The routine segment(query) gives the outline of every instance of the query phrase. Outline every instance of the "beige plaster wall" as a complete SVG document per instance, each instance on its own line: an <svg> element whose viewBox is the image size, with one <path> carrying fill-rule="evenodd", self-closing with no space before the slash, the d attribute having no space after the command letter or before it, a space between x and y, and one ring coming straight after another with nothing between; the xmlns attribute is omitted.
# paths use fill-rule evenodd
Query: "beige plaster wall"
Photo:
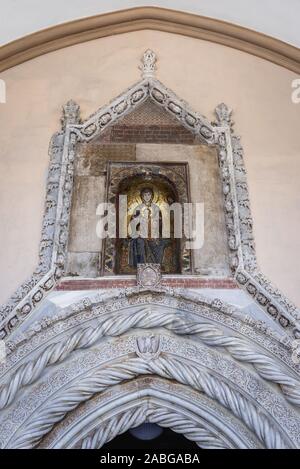
<svg viewBox="0 0 300 469"><path fill-rule="evenodd" d="M51 134L59 128L60 106L71 97L80 103L84 118L139 79L138 61L144 50L150 46L159 55L158 78L199 111L213 119L213 108L223 100L235 110L234 118L245 149L259 263L263 271L300 307L299 271L300 225L300 194L298 181L300 173L300 106L291 102L291 82L295 74L273 64L233 49L199 40L155 31L142 31L101 39L74 46L45 55L2 73L0 77L7 82L7 105L0 104L0 301L5 301L18 285L30 274L36 264L43 209L44 192L48 160L47 150Z"/></svg>

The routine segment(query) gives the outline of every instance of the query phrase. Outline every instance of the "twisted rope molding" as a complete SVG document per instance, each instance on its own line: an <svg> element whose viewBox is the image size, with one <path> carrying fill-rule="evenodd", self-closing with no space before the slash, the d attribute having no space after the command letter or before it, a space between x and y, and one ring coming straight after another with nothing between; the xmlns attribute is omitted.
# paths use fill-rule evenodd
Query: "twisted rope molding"
<svg viewBox="0 0 300 469"><path fill-rule="evenodd" d="M175 300L181 305L183 301L186 307L191 301L194 305L217 312L243 323L269 338L275 340L288 349L292 348L292 338L285 333L276 331L270 328L264 321L256 319L243 313L237 308L230 304L225 303L218 298L210 299L199 293L196 294L181 288L175 289L169 286L165 286L159 285L150 289L147 287L135 286L108 292L84 297L78 301L62 309L60 313L44 317L40 321L36 321L29 329L19 335L15 334L13 339L6 342L8 349L7 354L12 353L16 348L27 340L31 338L33 334L70 318L76 313L82 313L88 309L92 310L96 314L105 310L113 312L110 308L115 302L127 300L128 302L127 307L133 304L130 300L137 300L137 298L147 298L146 302L149 304L149 293L153 301L157 300L157 296L163 295L171 301ZM161 307L160 301L154 305ZM147 306L144 303L143 307Z"/></svg>
<svg viewBox="0 0 300 469"><path fill-rule="evenodd" d="M160 362L157 360L152 362L152 368L155 373L166 378L172 378L181 383L190 385L192 387L203 392L210 397L216 400L244 422L257 436L268 449L273 448L284 448L286 446L278 432L273 429L267 418L258 413L256 407L239 393L231 389L228 385L217 380L205 372L200 372L192 366L175 359L160 357Z"/></svg>
<svg viewBox="0 0 300 469"><path fill-rule="evenodd" d="M88 327L77 331L69 337L65 343L50 344L36 359L20 366L7 383L0 387L0 410L12 403L19 389L32 383L39 378L46 367L64 361L73 351L88 348L103 336L119 336L133 328L144 328L163 327L179 335L198 335L206 345L217 347L223 347L231 354L234 359L253 365L260 377L267 380L278 384L286 399L294 405L300 406L300 382L290 375L269 356L253 349L246 340L231 336L225 337L223 331L208 323L189 322L173 313L164 313L152 311L150 316L148 309L144 308L127 316L110 317L104 320L96 328Z"/></svg>
<svg viewBox="0 0 300 469"><path fill-rule="evenodd" d="M229 447L243 449L247 448L252 449L262 448L262 445L254 434L238 419L229 411L221 405L204 394L185 385L153 375L144 375L109 388L101 393L96 394L69 413L42 439L37 448L46 449L79 448L83 438L91 435L113 417L136 407L147 406L147 408L160 407L161 413L170 411L170 413L177 412L178 416L182 415L196 424L200 428L207 429L223 439Z"/></svg>
<svg viewBox="0 0 300 469"><path fill-rule="evenodd" d="M88 399L94 394L102 392L109 387L116 385L125 380L133 379L140 375L155 374L167 379L174 379L178 382L189 386L204 393L224 406L245 423L255 434L267 449L289 448L277 430L273 428L265 415L243 396L237 391L230 389L228 385L217 380L205 372L199 373L198 369L180 360L168 357L160 356L149 363L140 358L131 358L126 361L118 362L89 373L74 384L64 389L58 396L48 400L46 409L39 407L38 416L31 415L28 424L22 426L11 436L12 446L8 442L4 447L18 449L28 449L36 446L40 441L65 414L75 408L82 402Z"/></svg>
<svg viewBox="0 0 300 469"><path fill-rule="evenodd" d="M100 449L106 443L110 441L120 434L124 433L128 430L136 427L145 422L151 422L170 429L177 433L182 434L188 439L194 442L203 449L228 449L232 447L224 442L224 440L209 430L201 427L191 419L178 412L166 410L159 406L152 404L152 408L145 406L139 406L133 409L130 409L115 416L102 424L93 434L83 438L80 444L81 449Z"/></svg>

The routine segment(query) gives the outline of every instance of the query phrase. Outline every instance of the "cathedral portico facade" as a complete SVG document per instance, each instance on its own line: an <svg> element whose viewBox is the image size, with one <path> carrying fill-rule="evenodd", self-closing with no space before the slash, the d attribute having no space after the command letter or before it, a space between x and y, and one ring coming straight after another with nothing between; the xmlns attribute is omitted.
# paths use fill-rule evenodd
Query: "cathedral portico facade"
<svg viewBox="0 0 300 469"><path fill-rule="evenodd" d="M215 107L213 119L204 117L202 111L170 89L165 70L173 65L150 48L146 48L135 65L141 77L122 92L107 97L107 105L96 107L85 119L79 94L62 101L61 125L51 137L38 264L31 275L1 308L0 339L5 342L6 354L0 365L0 448L69 448L94 449L104 447L121 435L150 424L155 428L168 429L203 449L295 449L300 447L300 389L299 366L300 312L294 303L274 285L262 269L255 245L257 215L252 213L252 189L248 180L246 152L243 148L243 136L237 135L238 113L222 102ZM121 70L135 77L129 65L122 63ZM109 80L109 75L103 70L102 80Z"/></svg>

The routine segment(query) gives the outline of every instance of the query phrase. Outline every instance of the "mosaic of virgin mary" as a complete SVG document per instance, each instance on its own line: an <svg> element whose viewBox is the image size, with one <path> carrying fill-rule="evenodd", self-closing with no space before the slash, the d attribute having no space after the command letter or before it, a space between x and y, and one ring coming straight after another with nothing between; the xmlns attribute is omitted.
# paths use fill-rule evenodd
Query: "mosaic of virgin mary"
<svg viewBox="0 0 300 469"><path fill-rule="evenodd" d="M129 245L129 266L136 268L138 263L151 263L162 264L165 249L170 243L170 239L162 239L162 215L159 206L153 202L154 193L151 187L146 187L141 190L140 196L142 203L137 206L129 224L129 234L130 238Z"/></svg>
<svg viewBox="0 0 300 469"><path fill-rule="evenodd" d="M160 264L162 272L167 273L177 273L179 270L179 259L180 247L178 238L174 240L172 220L171 223L171 228L168 236L163 236L163 222L166 218L165 208L165 204L171 204L176 200L175 193L168 183L160 178L152 178L151 182L147 183L144 178L138 176L131 179L126 186L122 188L122 193L127 195L128 201L127 227L128 235L127 239L119 239L117 243L117 266L116 273L131 274L136 272L137 264L142 263L151 263Z"/></svg>

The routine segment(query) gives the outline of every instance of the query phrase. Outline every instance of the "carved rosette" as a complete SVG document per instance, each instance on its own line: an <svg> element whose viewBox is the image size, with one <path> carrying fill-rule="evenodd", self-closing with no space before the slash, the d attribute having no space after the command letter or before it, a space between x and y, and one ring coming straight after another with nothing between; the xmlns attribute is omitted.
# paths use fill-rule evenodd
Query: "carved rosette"
<svg viewBox="0 0 300 469"><path fill-rule="evenodd" d="M102 108L81 124L75 124L71 127L73 132L77 135L79 142L88 142L97 136L109 126L110 126L122 117L131 112L139 105L146 100L149 94L148 84L147 80L138 84L127 90L123 94L112 101L109 105Z"/></svg>
<svg viewBox="0 0 300 469"><path fill-rule="evenodd" d="M146 288L159 286L161 281L161 268L160 264L138 264L137 267L137 285L141 287L146 287Z"/></svg>

